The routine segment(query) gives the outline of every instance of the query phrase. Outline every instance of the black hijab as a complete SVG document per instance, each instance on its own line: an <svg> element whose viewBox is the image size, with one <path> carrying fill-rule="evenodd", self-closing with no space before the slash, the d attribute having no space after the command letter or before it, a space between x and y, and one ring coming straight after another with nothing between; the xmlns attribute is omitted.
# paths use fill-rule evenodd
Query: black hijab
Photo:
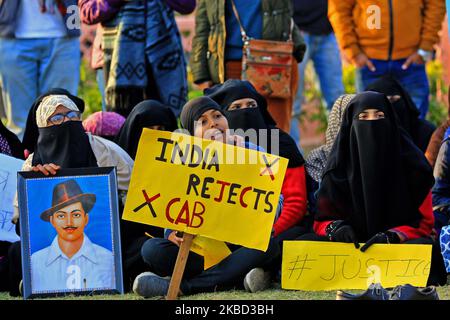
<svg viewBox="0 0 450 320"><path fill-rule="evenodd" d="M398 101L392 102L393 108L400 122L400 124L410 135L414 143L424 152L426 151L428 144L435 129L436 129L434 125L427 121L419 118L420 113L408 92L403 87L397 80L390 75L385 75L371 84L365 89L368 91L373 91L382 93L388 96L393 95L398 95L401 97Z"/></svg>
<svg viewBox="0 0 450 320"><path fill-rule="evenodd" d="M268 134L267 137L258 136L258 141L253 141L258 145L266 144L268 154L276 151L275 146L272 146L272 130L277 130L279 135L279 156L289 159L288 167L292 168L304 165L304 160L295 142L289 134L276 127L276 123L268 111L266 99L258 93L251 83L247 81L233 79L229 79L222 84L218 84L208 89L206 89L204 93L219 104L220 104L226 114L230 128L235 130L240 129L244 130L253 129L257 130L261 129L265 129ZM250 98L255 100L258 104L258 108L249 108L226 111L233 102L245 98Z"/></svg>
<svg viewBox="0 0 450 320"><path fill-rule="evenodd" d="M10 156L21 159L24 159L24 149L21 142L15 134L7 129L0 120L0 136L4 138L6 141L8 145L11 152Z"/></svg>
<svg viewBox="0 0 450 320"><path fill-rule="evenodd" d="M32 165L51 163L61 166L63 168L98 167L97 162L90 143L89 138L84 129L81 121L66 121L59 125L38 128L37 141L32 160ZM38 105L34 113L36 114L39 107ZM37 128L37 122L35 118L35 123Z"/></svg>
<svg viewBox="0 0 450 320"><path fill-rule="evenodd" d="M50 95L65 95L69 97L75 104L78 108L81 113L84 113L85 105L84 101L80 98L71 94L67 90L60 88L53 88L48 91L37 98L32 105L29 111L28 115L22 144L24 148L28 150L32 153L34 152L36 144L38 140L39 130L36 121L36 113L37 109L44 98Z"/></svg>
<svg viewBox="0 0 450 320"><path fill-rule="evenodd" d="M195 98L186 103L183 108L180 115L180 120L181 124L184 129L188 130L191 135L194 135L195 127L195 123L202 115L205 112L212 109L221 112L223 115L223 112L221 108L215 101L208 97L204 96L205 97L201 97Z"/></svg>
<svg viewBox="0 0 450 320"><path fill-rule="evenodd" d="M321 221L342 219L350 223L355 230L359 241L365 241L377 233L402 225L418 226L421 218L419 208L430 191L434 181L431 168L423 154L414 144L407 133L400 127L392 107L385 95L373 92L364 92L356 96L349 104L344 114L340 132L333 146L318 193L318 212L315 219ZM384 112L386 118L373 121L366 121L358 120L358 116L363 110L375 108Z"/></svg>
<svg viewBox="0 0 450 320"><path fill-rule="evenodd" d="M163 125L166 131L174 132L177 128L177 121L172 109L155 100L145 100L135 106L127 118L116 138L116 143L124 149L129 154L132 159L135 159L136 154L139 141L143 128L158 125Z"/></svg>

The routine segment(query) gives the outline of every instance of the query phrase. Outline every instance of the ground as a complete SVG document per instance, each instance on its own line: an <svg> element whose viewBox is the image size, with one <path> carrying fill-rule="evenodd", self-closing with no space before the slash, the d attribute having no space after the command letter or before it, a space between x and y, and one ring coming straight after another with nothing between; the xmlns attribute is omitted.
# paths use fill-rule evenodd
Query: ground
<svg viewBox="0 0 450 320"><path fill-rule="evenodd" d="M179 299L196 300L335 300L336 295L336 291L320 292L293 291L291 290L271 289L273 290L267 290L257 293L249 293L242 291L234 291L220 292L200 294L182 297ZM52 299L73 300L139 300L144 299L134 294L126 294L124 295L110 295L80 296L69 296L62 298L54 298ZM438 294L441 300L450 300L450 286L437 287ZM6 292L0 292L0 300L12 300L16 299L20 300L23 298L11 298ZM349 292L355 293L359 293L362 291L349 290ZM156 299L161 299L161 297L157 297Z"/></svg>

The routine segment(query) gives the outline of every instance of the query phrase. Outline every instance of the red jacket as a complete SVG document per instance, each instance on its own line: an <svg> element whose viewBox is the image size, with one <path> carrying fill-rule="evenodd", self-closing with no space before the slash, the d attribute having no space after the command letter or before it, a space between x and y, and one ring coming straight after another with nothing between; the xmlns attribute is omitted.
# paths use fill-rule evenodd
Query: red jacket
<svg viewBox="0 0 450 320"><path fill-rule="evenodd" d="M299 166L301 167L288 168L283 182L281 193L284 197L283 204L283 208L279 217L274 226L274 236L276 236L297 224L305 215L307 207L307 202L306 179L304 166Z"/></svg>
<svg viewBox="0 0 450 320"><path fill-rule="evenodd" d="M434 224L434 218L432 206L432 197L430 192L423 202L419 209L419 210L422 215L422 219L418 227L416 228L407 225L395 227L389 230L399 233L402 239L402 242L415 239L424 237L428 237L431 235ZM317 235L322 236L326 236L326 228L332 221L314 221L314 230Z"/></svg>

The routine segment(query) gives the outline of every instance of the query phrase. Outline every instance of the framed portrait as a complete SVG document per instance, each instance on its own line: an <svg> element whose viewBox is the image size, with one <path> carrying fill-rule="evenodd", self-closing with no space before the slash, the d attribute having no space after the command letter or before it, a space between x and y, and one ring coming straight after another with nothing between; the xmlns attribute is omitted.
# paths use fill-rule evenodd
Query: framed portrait
<svg viewBox="0 0 450 320"><path fill-rule="evenodd" d="M84 294L123 293L123 283L116 171L114 167L69 169L60 170L55 176L44 176L39 172L18 172L18 197L20 217L20 227L22 246L23 295L24 299L39 297L60 296L68 294Z"/></svg>

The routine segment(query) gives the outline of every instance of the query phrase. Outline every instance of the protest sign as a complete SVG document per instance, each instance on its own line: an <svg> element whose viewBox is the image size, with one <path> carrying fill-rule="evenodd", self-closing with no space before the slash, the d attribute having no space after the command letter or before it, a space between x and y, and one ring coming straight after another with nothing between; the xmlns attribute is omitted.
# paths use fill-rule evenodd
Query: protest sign
<svg viewBox="0 0 450 320"><path fill-rule="evenodd" d="M225 144L215 141L201 139L179 133L173 133L144 129L140 141L130 183L123 219L207 237L265 251L268 245L288 160L278 156Z"/></svg>
<svg viewBox="0 0 450 320"><path fill-rule="evenodd" d="M13 207L13 202L17 187L17 172L21 170L24 161L0 153L0 241L15 242L20 240L15 231L15 225L11 221L14 212Z"/></svg>
<svg viewBox="0 0 450 320"><path fill-rule="evenodd" d="M345 289L366 289L372 283L381 283L383 287L388 288L407 283L419 287L426 286L431 264L431 245L395 244L374 244L364 253L355 248L353 244L326 242L298 241L285 241L283 247L282 274L282 288L286 289L311 291Z"/></svg>

